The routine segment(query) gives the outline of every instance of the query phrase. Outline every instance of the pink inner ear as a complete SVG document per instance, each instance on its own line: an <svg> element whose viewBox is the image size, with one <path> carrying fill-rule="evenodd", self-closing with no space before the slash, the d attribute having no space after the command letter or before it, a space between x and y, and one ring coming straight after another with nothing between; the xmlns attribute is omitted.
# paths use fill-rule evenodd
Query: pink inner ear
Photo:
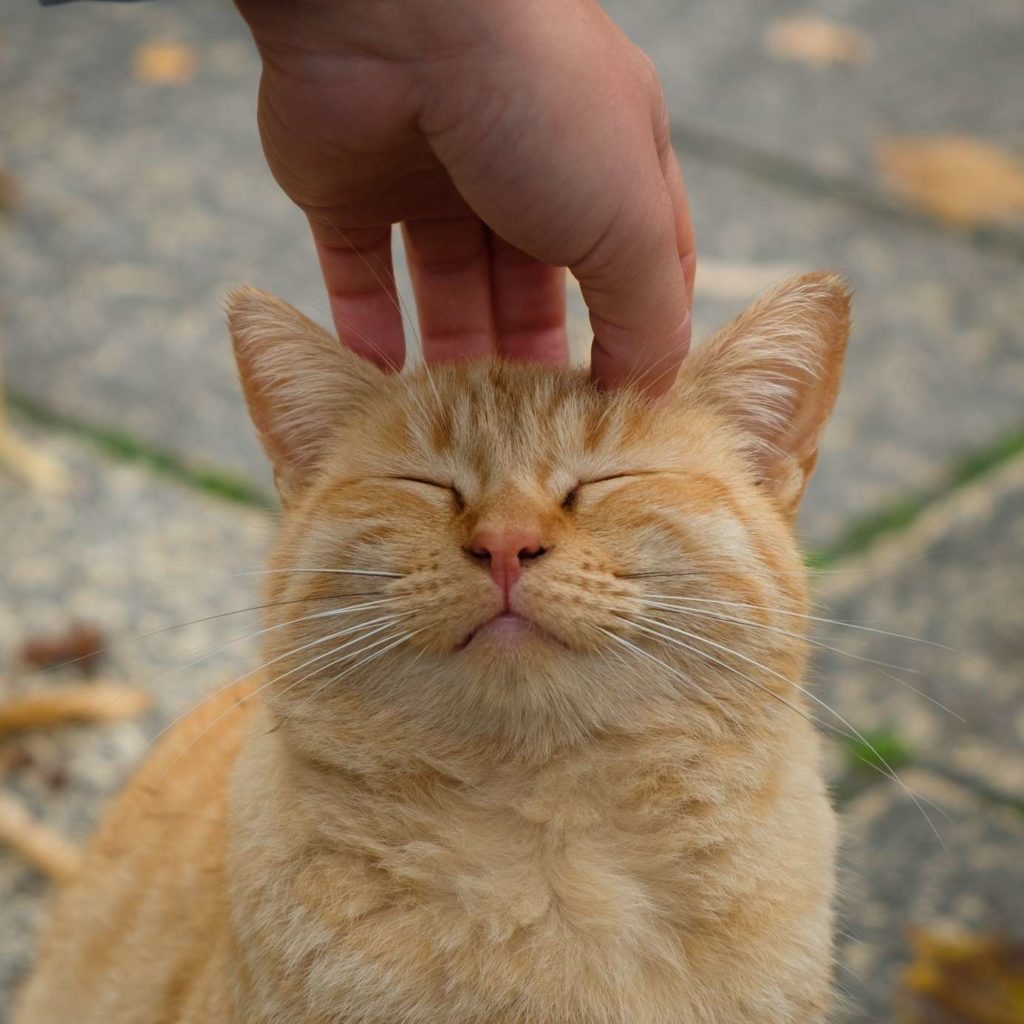
<svg viewBox="0 0 1024 1024"><path fill-rule="evenodd" d="M278 298L250 287L233 292L228 301L228 319L240 376L250 414L272 466L279 491L283 499L304 484L338 430L385 377L380 371L344 348L330 334Z"/></svg>
<svg viewBox="0 0 1024 1024"><path fill-rule="evenodd" d="M788 364L782 361L760 368L765 379L771 380L777 397L772 403L771 415L753 417L752 432L769 444L774 451L792 456L801 461L816 450L818 440L828 419L834 400L834 391L830 390L822 360L815 366ZM753 368L753 374L758 375L758 368Z"/></svg>

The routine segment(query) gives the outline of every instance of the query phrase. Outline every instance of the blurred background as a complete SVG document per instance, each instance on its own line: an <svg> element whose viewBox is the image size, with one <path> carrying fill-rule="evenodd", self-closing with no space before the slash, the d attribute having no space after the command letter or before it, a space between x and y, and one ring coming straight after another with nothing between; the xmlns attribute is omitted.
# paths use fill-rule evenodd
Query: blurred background
<svg viewBox="0 0 1024 1024"><path fill-rule="evenodd" d="M817 635L816 694L830 706L829 764L845 827L839 971L843 1021L1009 1024L1024 1021L1024 245L1024 6L1020 0L837 0L805 6L772 0L608 0L609 13L654 58L664 81L698 231L697 337L704 336L781 276L826 266L846 272L856 291L847 378L800 524L815 572L819 616ZM261 157L254 119L257 61L241 20L225 0L40 7L28 0L0 0L0 355L7 406L0 455L14 471L0 477L0 700L57 686L123 684L146 695L149 709L127 720L0 735L0 788L43 824L79 840L155 735L202 694L255 664L256 613L231 613L259 603L255 578L274 523L269 478L239 397L220 309L226 289L245 281L273 290L324 322L327 305L303 219L276 188ZM0 1022L12 987L29 966L49 884L20 857L0 846ZM39 669L100 647L110 649L55 673ZM586 345L585 315L573 294L573 333Z"/></svg>

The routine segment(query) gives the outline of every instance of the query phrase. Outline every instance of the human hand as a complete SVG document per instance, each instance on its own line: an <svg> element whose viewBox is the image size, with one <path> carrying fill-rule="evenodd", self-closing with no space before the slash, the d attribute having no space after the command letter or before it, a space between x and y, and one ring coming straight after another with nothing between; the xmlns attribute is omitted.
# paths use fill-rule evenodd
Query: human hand
<svg viewBox="0 0 1024 1024"><path fill-rule="evenodd" d="M354 349L379 364L399 367L404 360L404 339L391 264L391 225L402 223L425 356L429 361L490 354L555 363L566 359L564 266L578 278L594 330L593 375L604 386L639 380L655 393L668 389L690 340L689 306L695 266L694 238L681 173L673 151L661 88L649 60L620 32L594 0L277 0L235 0L252 31L263 61L258 117L264 147L273 175L309 218L339 335Z"/></svg>

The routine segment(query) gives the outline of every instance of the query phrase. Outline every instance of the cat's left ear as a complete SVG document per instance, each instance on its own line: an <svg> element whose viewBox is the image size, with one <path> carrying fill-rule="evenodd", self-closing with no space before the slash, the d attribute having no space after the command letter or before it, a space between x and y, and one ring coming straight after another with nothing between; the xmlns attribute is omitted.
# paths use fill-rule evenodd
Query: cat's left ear
<svg viewBox="0 0 1024 1024"><path fill-rule="evenodd" d="M710 404L738 428L739 440L761 483L771 493L781 512L794 516L817 460L819 441L837 396L850 323L850 292L840 277L835 274L817 273L788 281L761 296L753 305L685 360L676 389L686 403Z"/></svg>
<svg viewBox="0 0 1024 1024"><path fill-rule="evenodd" d="M275 484L285 505L309 482L341 428L377 397L386 382L383 372L348 349L318 325L275 296L247 286L232 292L227 301L227 316L240 377L249 412L274 471Z"/></svg>

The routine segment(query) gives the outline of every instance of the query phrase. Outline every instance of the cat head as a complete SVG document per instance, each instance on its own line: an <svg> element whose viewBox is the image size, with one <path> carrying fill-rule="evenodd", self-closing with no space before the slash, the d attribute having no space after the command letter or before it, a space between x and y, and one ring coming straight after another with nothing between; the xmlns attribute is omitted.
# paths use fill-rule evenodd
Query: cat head
<svg viewBox="0 0 1024 1024"><path fill-rule="evenodd" d="M229 301L229 322L248 406L275 475L285 513L269 577L270 625L266 643L268 699L277 716L325 747L358 716L461 743L480 741L514 750L550 748L598 730L628 730L681 720L708 731L742 728L791 699L804 659L798 616L805 608L805 572L790 529L836 395L848 330L848 294L838 277L817 273L770 291L686 360L671 395L658 401L632 389L602 392L580 371L491 360L383 374L282 301L252 289L238 290Z"/></svg>

